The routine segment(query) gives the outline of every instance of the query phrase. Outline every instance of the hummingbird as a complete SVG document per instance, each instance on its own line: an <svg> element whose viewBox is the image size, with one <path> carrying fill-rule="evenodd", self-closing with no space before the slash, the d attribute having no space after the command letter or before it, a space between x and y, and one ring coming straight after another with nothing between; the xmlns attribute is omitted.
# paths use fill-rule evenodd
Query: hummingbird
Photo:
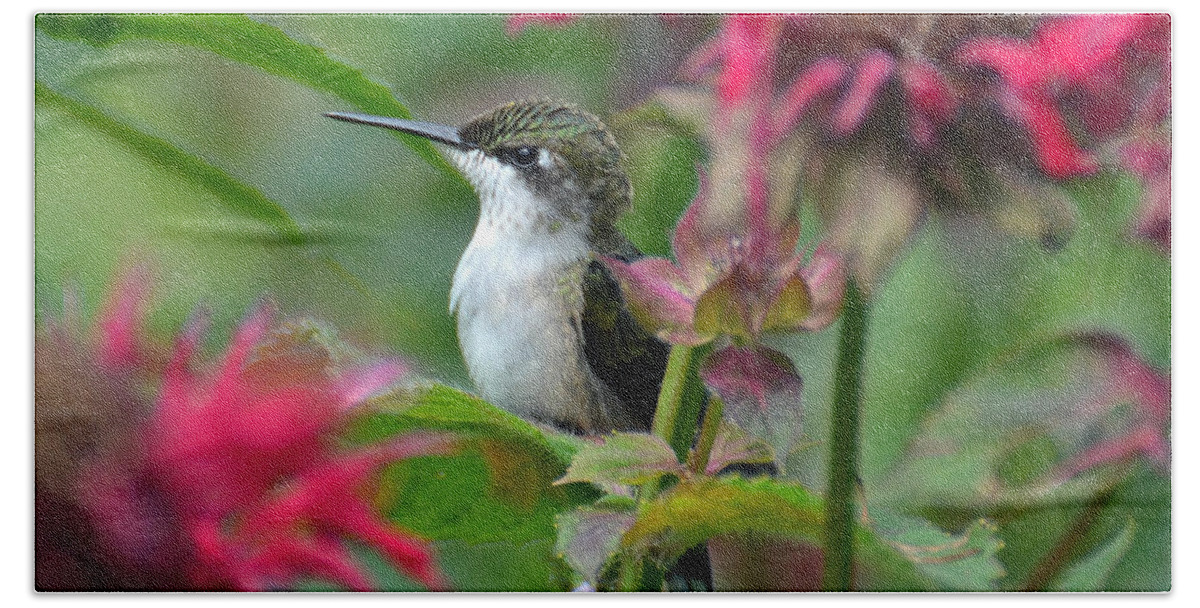
<svg viewBox="0 0 1200 608"><path fill-rule="evenodd" d="M507 103L458 127L412 120L341 112L326 113L329 118L399 131L433 141L473 187L480 201L479 217L472 236L454 271L449 302L450 313L456 317L458 341L471 379L484 399L529 421L578 434L599 434L614 431L649 431L669 347L639 326L625 305L619 285L598 258L605 255L628 261L641 255L614 224L631 207L632 186L623 166L624 156L609 130L597 117L573 105L546 100Z"/></svg>

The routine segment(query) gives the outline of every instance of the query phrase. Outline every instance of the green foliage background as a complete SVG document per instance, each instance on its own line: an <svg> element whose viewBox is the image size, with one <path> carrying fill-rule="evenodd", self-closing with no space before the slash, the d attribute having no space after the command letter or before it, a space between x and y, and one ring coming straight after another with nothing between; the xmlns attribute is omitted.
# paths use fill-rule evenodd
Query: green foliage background
<svg viewBox="0 0 1200 608"><path fill-rule="evenodd" d="M656 84L669 79L682 51L703 39L716 17L688 25L689 38L668 34L657 17L587 18L562 29L533 27L511 38L500 15L433 15L89 16L39 15L36 21L35 192L35 298L38 317L61 310L64 290L77 289L85 312L94 312L121 266L148 260L158 277L151 327L165 337L200 304L213 310L214 349L255 299L269 295L287 312L327 318L354 342L406 354L431 378L469 390L446 303L453 268L472 231L478 207L471 191L423 141L325 119L326 110L356 110L456 123L503 101L539 95L567 99L606 117L633 108ZM1140 192L1126 176L1108 174L1066 186L1080 209L1074 236L1062 251L1048 252L1032 240L1007 235L973 219L931 216L876 294L867 349L862 474L868 497L889 495L908 480L893 475L923 424L965 381L987 375L994 360L1067 332L1103 330L1124 337L1156 368L1170 370L1170 260L1126 235ZM569 589L570 571L554 554L554 514L596 498L572 486L522 494L521 486L544 487L565 468L571 447L548 448L535 430L492 435L521 421L458 421L449 428L476 430L485 439L453 460L416 461L390 471L394 518L437 541L444 567L459 588ZM1170 479L1139 466L1118 485L1097 524L1075 550L1077 567L1060 582L1074 589L1162 590L1170 587ZM646 253L667 254L669 230L696 189L693 167L704 155L702 144L681 132L651 126L618 130L636 188L635 210L621 225ZM1005 574L997 588L1017 588L1056 539L1086 507L1087 496L1072 496L1025 506L941 509L904 501L889 506L924 516L948 530L964 530L981 515L995 520ZM821 333L780 337L772 344L792 356L805 381L806 448L789 456L789 476L819 493L824 476L828 410L837 325ZM418 425L411 409L374 422L363 437ZM534 463L541 477L515 480L494 473L496 460ZM1026 450L1012 466L1036 469L1054 456ZM806 200L805 235L814 238L821 227ZM451 475L455 486L434 483Z"/></svg>

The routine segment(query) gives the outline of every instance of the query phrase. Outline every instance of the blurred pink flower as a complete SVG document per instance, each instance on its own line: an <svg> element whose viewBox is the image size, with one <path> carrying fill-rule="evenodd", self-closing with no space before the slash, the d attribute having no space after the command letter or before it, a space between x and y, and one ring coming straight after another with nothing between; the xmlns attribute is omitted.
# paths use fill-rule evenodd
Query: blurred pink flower
<svg viewBox="0 0 1200 608"><path fill-rule="evenodd" d="M1011 38L981 38L965 42L957 56L964 65L982 65L995 70L1003 83L998 95L1003 110L1029 132L1040 166L1049 176L1060 179L1089 174L1100 168L1095 153L1086 149L1071 131L1065 109L1072 109L1093 137L1105 137L1127 127L1137 108L1134 104L1146 97L1137 93L1163 79L1169 80L1169 17L1164 15L1126 14L1068 15L1046 20L1037 29L1029 41Z"/></svg>
<svg viewBox="0 0 1200 608"><path fill-rule="evenodd" d="M809 104L846 72L838 63L821 64L800 77L778 101L774 91L775 62L785 18L777 15L731 15L725 18L718 36L695 52L681 69L694 77L717 70L712 86L715 108L708 130L714 145L709 165L715 177L711 182L701 170L699 191L679 221L671 242L675 261L651 257L631 263L609 258L604 260L621 284L628 306L642 324L670 343L696 345L723 338L717 350L708 356L701 374L707 385L726 402L725 415L786 454L800 433L802 381L787 357L759 343L765 332L820 330L834 321L840 311L846 278L839 256L819 245L806 266L804 251L796 251L801 235L797 209L788 197L773 196L770 169L772 154Z"/></svg>
<svg viewBox="0 0 1200 608"><path fill-rule="evenodd" d="M845 281L844 271L837 257L819 246L806 266L803 254L795 251L799 236L799 222L792 216L781 230L762 237L752 246L750 239L735 233L715 233L706 229L701 219L710 202L704 178L700 192L678 224L672 241L676 262L661 258L646 258L630 263L608 257L604 260L621 284L628 304L638 321L668 342L693 345L703 344L723 334L753 341L766 331L818 331L834 321L840 310Z"/></svg>
<svg viewBox="0 0 1200 608"><path fill-rule="evenodd" d="M1058 180L1122 165L1116 151L1130 143L1150 138L1170 143L1170 18L1166 15L844 15L732 15L724 17L716 35L696 48L679 69L683 79L707 81L711 94L668 90L658 99L685 120L697 118L709 142L715 208L742 206L755 219L763 183L770 183L773 197L793 200L795 187L814 193L826 229L825 242L869 291L932 208L987 214L1001 227L1054 246L1070 235L1074 213L1066 196L1054 196ZM1147 190L1135 233L1165 244L1169 230L1168 173L1138 174ZM761 107L770 107L771 121L758 122ZM800 167L800 180L780 167ZM980 78L983 72L996 73L997 79Z"/></svg>
<svg viewBox="0 0 1200 608"><path fill-rule="evenodd" d="M702 174L700 191L677 225L672 243L676 262L654 257L631 263L613 259L605 260L623 286L628 303L641 322L669 342L699 345L723 334L753 341L766 331L816 330L833 321L840 306L843 277L835 257L820 248L813 261L824 268L818 272L805 270L803 254L796 251L800 228L795 208L773 208L767 170L770 154L780 141L777 130L781 123L774 105L772 77L776 50L784 19L775 15L729 15L725 20L719 37L698 52L684 68L698 75L720 64L715 84L717 107L713 118L715 137L722 140L722 147L715 151L712 164L723 180L716 190ZM803 105L804 92L793 92L787 97L792 105Z"/></svg>
<svg viewBox="0 0 1200 608"><path fill-rule="evenodd" d="M379 550L398 569L433 590L446 587L424 542L383 519L372 506L371 478L385 464L409 457L444 452L452 445L446 436L417 433L400 436L381 444L354 449L338 448L337 434L357 406L404 374L407 366L392 358L349 367L334 362L308 335L286 326L274 327L272 307L261 304L238 328L222 361L211 371L195 371L192 364L205 325L195 319L179 337L165 366L156 402L138 421L128 421L120 439L82 460L74 477L80 505L90 518L99 552L117 569L135 573L111 584L118 588L220 589L255 590L285 588L303 577L319 577L357 590L371 589L371 581L342 542L352 538ZM134 363L147 342L138 330L147 280L143 273L127 277L101 317L96 356L102 362ZM169 578L147 580L146 572Z"/></svg>

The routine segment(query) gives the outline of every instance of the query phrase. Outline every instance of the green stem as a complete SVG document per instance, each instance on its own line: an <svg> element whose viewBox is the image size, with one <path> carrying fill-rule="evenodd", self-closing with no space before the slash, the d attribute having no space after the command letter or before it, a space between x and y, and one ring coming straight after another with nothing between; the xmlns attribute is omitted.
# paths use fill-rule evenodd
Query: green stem
<svg viewBox="0 0 1200 608"><path fill-rule="evenodd" d="M1057 577L1070 561L1070 557L1091 529L1108 503L1114 491L1110 488L1099 493L1086 505L1072 527L1060 537L1053 548L1036 564L1021 590L1026 591L1043 591Z"/></svg>
<svg viewBox="0 0 1200 608"><path fill-rule="evenodd" d="M855 516L854 495L858 476L859 422L862 397L863 364L868 313L868 302L852 277L847 282L838 355L834 379L835 384L831 417L831 441L827 488L825 540L825 559L823 589L827 591L850 591L852 586L853 545Z"/></svg>
<svg viewBox="0 0 1200 608"><path fill-rule="evenodd" d="M709 401L695 449L692 453L690 468L694 474L703 474L708 465L712 448L723 417L724 402L714 394Z"/></svg>
<svg viewBox="0 0 1200 608"><path fill-rule="evenodd" d="M686 384L689 363L692 357L692 347L674 344L670 352L652 423L651 432L670 444L676 432L675 428ZM640 591L643 570L643 564L640 556L627 551L621 562L618 580L618 591ZM638 509L639 515L657 494L660 488L660 480L656 479L642 485L638 491Z"/></svg>
<svg viewBox="0 0 1200 608"><path fill-rule="evenodd" d="M650 432L671 443L686 382L688 365L691 358L692 348L684 345L674 345L670 352Z"/></svg>

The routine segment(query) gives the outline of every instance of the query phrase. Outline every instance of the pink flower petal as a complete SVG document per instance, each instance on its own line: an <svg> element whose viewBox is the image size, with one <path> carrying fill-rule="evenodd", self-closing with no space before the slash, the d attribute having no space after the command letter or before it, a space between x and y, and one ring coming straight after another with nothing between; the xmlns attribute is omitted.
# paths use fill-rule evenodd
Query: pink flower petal
<svg viewBox="0 0 1200 608"><path fill-rule="evenodd" d="M811 302L811 312L802 325L803 329L810 331L817 331L830 325L840 314L844 297L846 278L846 270L840 255L822 243L813 254L810 263L799 272L809 291Z"/></svg>
<svg viewBox="0 0 1200 608"><path fill-rule="evenodd" d="M241 591L262 591L286 587L302 575L318 577L343 586L352 591L372 591L372 582L350 553L335 540L323 538L284 537L276 539L258 551L257 555L236 565L239 574L233 578L240 581Z"/></svg>
<svg viewBox="0 0 1200 608"><path fill-rule="evenodd" d="M1111 64L1124 45L1141 29L1147 15L1092 14L1088 15L1072 15L1049 19L1037 28L1033 38L1033 52L1041 63L1061 77L1074 81L1087 79L1098 70Z"/></svg>
<svg viewBox="0 0 1200 608"><path fill-rule="evenodd" d="M925 61L908 61L901 63L898 72L899 78L911 107L910 124L910 132L914 140L924 148L934 145L937 126L949 122L958 111L959 101L946 79L935 66Z"/></svg>
<svg viewBox="0 0 1200 608"><path fill-rule="evenodd" d="M1030 135L1039 166L1050 177L1064 179L1094 173L1099 167L1095 157L1078 146L1068 130L1065 122L1053 100L1040 90L1024 89L1004 98L1006 111L1025 126Z"/></svg>
<svg viewBox="0 0 1200 608"><path fill-rule="evenodd" d="M983 38L968 41L960 47L956 55L959 62L965 65L984 65L994 70L1011 86L1019 88L1034 86L1042 82L1045 78L1044 72L1046 68L1045 64L1037 61L1029 44L1023 41L1011 39Z"/></svg>
<svg viewBox="0 0 1200 608"><path fill-rule="evenodd" d="M769 64L775 48L775 39L780 31L781 21L777 15L731 15L726 18L722 32L725 66L718 80L717 87L719 103L727 108L748 102L758 93L757 89L769 78Z"/></svg>
<svg viewBox="0 0 1200 608"><path fill-rule="evenodd" d="M264 302L255 307L232 336L221 369L217 375L210 399L211 403L221 410L230 409L237 400L233 393L242 387L237 386L238 380L252 350L265 336L274 317L274 306Z"/></svg>
<svg viewBox="0 0 1200 608"><path fill-rule="evenodd" d="M808 66L800 76L792 83L784 94L775 118L775 133L781 137L793 128L813 101L822 94L835 89L842 83L849 68L845 62L835 57L824 57Z"/></svg>
<svg viewBox="0 0 1200 608"><path fill-rule="evenodd" d="M669 260L662 258L646 258L631 264L612 258L601 258L621 285L623 294L630 310L639 323L665 340L675 343L703 343L703 339L691 332L695 309L695 305L679 271Z"/></svg>
<svg viewBox="0 0 1200 608"><path fill-rule="evenodd" d="M1138 140L1122 146L1120 154L1121 165L1142 179L1153 178L1170 172L1172 153L1170 145L1166 142L1147 140Z"/></svg>
<svg viewBox="0 0 1200 608"><path fill-rule="evenodd" d="M1140 454L1145 455L1158 466L1169 466L1169 447L1159 431L1149 427L1140 427L1133 432L1095 444L1056 468L1055 475L1058 480L1067 480L1093 468L1116 463L1132 458Z"/></svg>
<svg viewBox="0 0 1200 608"><path fill-rule="evenodd" d="M883 51L877 50L868 54L860 60L849 87L841 99L831 119L831 126L834 134L842 136L852 133L860 126L874 104L878 92L894 72L896 61L891 55Z"/></svg>
<svg viewBox="0 0 1200 608"><path fill-rule="evenodd" d="M136 365L141 359L141 341L140 328L146 313L151 285L150 275L145 267L138 266L126 271L111 291L107 302L102 310L97 324L100 334L99 358L102 365L115 369Z"/></svg>
<svg viewBox="0 0 1200 608"><path fill-rule="evenodd" d="M959 100L946 78L935 66L926 61L909 61L901 64L898 71L900 81L904 88L910 103L921 113L941 123L950 120L958 110Z"/></svg>

